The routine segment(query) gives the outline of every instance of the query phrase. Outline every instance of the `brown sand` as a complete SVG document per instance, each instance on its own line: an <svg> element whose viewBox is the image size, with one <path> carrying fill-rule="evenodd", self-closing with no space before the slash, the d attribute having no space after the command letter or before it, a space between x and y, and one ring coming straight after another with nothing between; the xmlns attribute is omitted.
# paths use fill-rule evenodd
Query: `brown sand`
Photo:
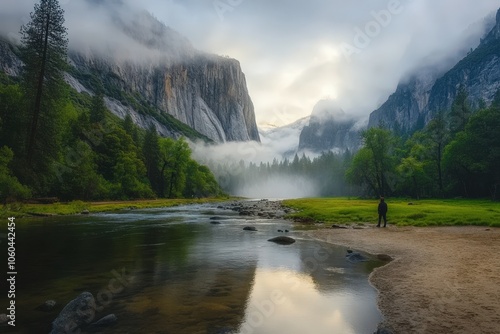
<svg viewBox="0 0 500 334"><path fill-rule="evenodd" d="M371 228L360 230L351 229L345 230L320 230L308 233L314 237L332 243L341 245L375 254L388 254L395 260L375 270L370 277L370 281L379 291L379 306L385 317L383 326L397 334L416 333L436 334L461 333L473 334L500 333L500 229L489 229L485 227L440 227L436 228L390 227L386 229Z"/></svg>

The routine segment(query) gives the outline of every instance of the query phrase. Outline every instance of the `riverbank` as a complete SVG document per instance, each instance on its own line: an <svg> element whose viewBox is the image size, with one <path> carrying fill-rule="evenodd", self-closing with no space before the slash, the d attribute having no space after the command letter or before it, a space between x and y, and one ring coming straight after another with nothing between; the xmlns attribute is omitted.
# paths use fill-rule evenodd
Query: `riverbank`
<svg viewBox="0 0 500 334"><path fill-rule="evenodd" d="M388 216L391 224L401 226L468 226L472 225L481 226L500 227L500 203L487 200L466 200L462 199L409 201L404 199L388 199L389 211ZM316 198L314 199L300 199L284 201L284 205L295 209L296 213L290 215L289 218L301 221L322 222L326 224L374 224L377 218L377 200L341 198Z"/></svg>
<svg viewBox="0 0 500 334"><path fill-rule="evenodd" d="M379 307L386 318L382 325L396 333L423 333L428 334L439 333L476 333L489 334L500 333L498 326L500 322L500 290L498 289L500 272L500 229L481 227L429 227L425 228L388 226L390 228L340 229L323 229L306 233L317 239L374 254L388 254L395 259L387 265L377 269L370 275L370 281L379 291Z"/></svg>
<svg viewBox="0 0 500 334"><path fill-rule="evenodd" d="M74 201L67 203L39 204L30 204L14 203L0 209L0 218L10 217L13 216L17 218L29 216L44 216L71 215L113 211L131 209L141 209L169 207L184 205L210 203L226 201L229 198L205 198L201 199L167 199L145 200L119 201L93 202Z"/></svg>

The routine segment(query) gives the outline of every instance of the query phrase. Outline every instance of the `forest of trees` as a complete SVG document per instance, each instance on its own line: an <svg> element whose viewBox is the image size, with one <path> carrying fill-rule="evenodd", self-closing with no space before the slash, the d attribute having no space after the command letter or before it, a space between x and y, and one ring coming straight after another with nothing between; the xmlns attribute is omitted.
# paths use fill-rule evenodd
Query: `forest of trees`
<svg viewBox="0 0 500 334"><path fill-rule="evenodd" d="M496 96L491 106L485 107L483 102L481 110L473 111L468 100L467 93L462 86L450 110L439 113L429 122L425 128L412 134L409 138L398 136L382 128L372 128L363 133L363 147L354 157L346 176L351 183L361 186L367 193L375 195L388 195L420 197L445 197L490 198L498 201L500 181L500 91Z"/></svg>
<svg viewBox="0 0 500 334"><path fill-rule="evenodd" d="M176 140L159 137L154 127L144 131L134 124L129 114L123 121L112 115L106 108L103 96L98 93L92 96L78 93L65 83L63 76L69 66L66 61L68 40L64 23L64 13L56 0L42 0L35 6L30 22L21 28L21 43L19 55L23 62L23 74L18 78L12 78L0 72L0 199L3 203L30 198L57 197L63 200L88 200L169 197L195 197L218 196L222 192L209 168L200 165L191 158L191 150L184 139Z"/></svg>

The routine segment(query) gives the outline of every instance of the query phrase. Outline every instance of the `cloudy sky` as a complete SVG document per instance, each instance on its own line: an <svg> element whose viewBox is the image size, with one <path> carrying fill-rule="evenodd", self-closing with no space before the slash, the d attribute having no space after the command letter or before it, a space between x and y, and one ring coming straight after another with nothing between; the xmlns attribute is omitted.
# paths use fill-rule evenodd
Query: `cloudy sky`
<svg viewBox="0 0 500 334"><path fill-rule="evenodd" d="M188 38L197 49L231 57L238 59L246 76L250 94L255 105L257 121L262 128L271 125L285 125L310 114L317 101L326 98L337 99L339 105L350 115L365 117L382 103L406 74L424 64L445 62L446 56L456 54L473 40L478 40L480 25L474 25L499 7L498 0L311 0L141 0L122 0L136 6L144 7L162 21ZM1 0L0 5L0 29L4 32L25 21L34 4L35 0ZM92 13L82 12L81 0L59 0L65 11L71 36L91 27L99 17ZM99 37L107 36L105 31Z"/></svg>

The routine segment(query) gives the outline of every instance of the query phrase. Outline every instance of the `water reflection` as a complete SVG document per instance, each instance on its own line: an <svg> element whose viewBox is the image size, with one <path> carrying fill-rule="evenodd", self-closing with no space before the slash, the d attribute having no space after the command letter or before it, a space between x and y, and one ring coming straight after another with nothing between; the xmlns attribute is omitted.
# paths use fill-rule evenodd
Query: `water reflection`
<svg viewBox="0 0 500 334"><path fill-rule="evenodd" d="M352 324L345 319L345 307L350 301L351 297L347 295L335 294L328 295L322 294L318 291L311 277L305 274L300 274L285 269L277 270L262 269L257 271L255 283L245 316L245 320L240 329L239 333L243 334L256 333L312 333L319 334L336 332L345 334L358 333Z"/></svg>
<svg viewBox="0 0 500 334"><path fill-rule="evenodd" d="M98 318L114 312L119 320L116 326L101 330L102 333L171 333L181 334L278 333L372 333L381 317L376 307L376 291L369 286L367 277L377 263L369 262L355 265L344 260L345 249L309 240L301 240L300 234L289 233L299 241L290 246L280 246L266 241L277 234L277 228L293 230L290 222L241 218L233 212L219 210L212 206L195 206L165 210L148 210L117 214L106 214L87 217L63 217L48 219L37 219L18 225L18 325L15 329L4 327L0 329L18 333L48 333L51 323L66 303L83 291L91 291L98 300ZM56 299L60 304L51 314L34 310L47 299ZM257 224L258 232L243 232L243 225ZM210 216L221 216L220 225L210 225ZM110 282L127 282L115 290ZM6 304L5 296L0 296L0 305Z"/></svg>
<svg viewBox="0 0 500 334"><path fill-rule="evenodd" d="M335 332L342 333L372 333L376 328L376 324L382 320L380 313L373 310L377 300L373 290L366 278L377 263L372 262L353 264L345 261L345 249L310 240L299 240L294 247L273 247L269 249L263 248L259 250L259 261L252 293L248 303L244 322L239 330L240 334L255 333L313 333L318 334Z"/></svg>

